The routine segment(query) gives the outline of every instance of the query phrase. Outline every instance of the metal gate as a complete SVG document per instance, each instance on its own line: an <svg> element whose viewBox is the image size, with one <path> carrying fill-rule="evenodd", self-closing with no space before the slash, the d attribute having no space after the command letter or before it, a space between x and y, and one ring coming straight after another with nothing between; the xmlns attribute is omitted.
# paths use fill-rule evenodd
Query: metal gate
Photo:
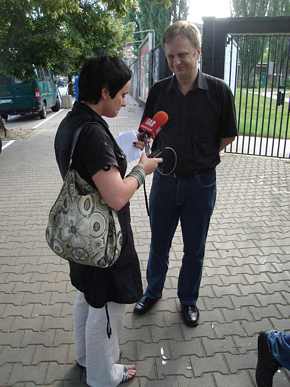
<svg viewBox="0 0 290 387"><path fill-rule="evenodd" d="M290 17L280 18L257 18L225 19L206 18L203 33L203 51L202 70L206 72L224 79L231 88L235 98L239 135L235 142L226 148L226 151L238 153L286 158L290 157L290 126L289 122L290 110Z"/></svg>

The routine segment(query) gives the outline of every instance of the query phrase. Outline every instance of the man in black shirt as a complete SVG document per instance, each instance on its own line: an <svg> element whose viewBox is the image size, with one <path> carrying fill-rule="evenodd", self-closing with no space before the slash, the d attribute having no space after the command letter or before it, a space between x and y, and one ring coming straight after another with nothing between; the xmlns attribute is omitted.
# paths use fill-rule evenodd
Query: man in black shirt
<svg viewBox="0 0 290 387"><path fill-rule="evenodd" d="M199 292L207 233L216 198L216 182L215 167L220 161L219 152L234 140L237 132L234 103L232 94L228 86L221 80L203 73L197 68L201 50L199 30L192 24L186 21L179 21L168 27L163 38L165 53L169 67L174 75L155 84L149 92L143 117L152 117L156 112L161 110L168 113L169 119L153 143L153 150L169 146L176 150L178 161L174 176L164 176L155 170L150 196L150 221L152 234L149 259L147 269L147 288L143 296L136 305L134 310L135 314L143 314L148 310L161 298L167 271L171 243L179 221L181 225L184 248L184 252L178 282L178 297L180 301L183 320L187 326L197 326L199 318L199 311L196 305Z"/></svg>

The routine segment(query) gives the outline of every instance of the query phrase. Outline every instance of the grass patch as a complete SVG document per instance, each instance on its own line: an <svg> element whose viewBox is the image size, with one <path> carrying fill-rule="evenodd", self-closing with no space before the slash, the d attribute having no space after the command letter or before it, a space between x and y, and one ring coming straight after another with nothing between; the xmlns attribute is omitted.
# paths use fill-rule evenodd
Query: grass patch
<svg viewBox="0 0 290 387"><path fill-rule="evenodd" d="M290 114L289 96L289 92L286 94L283 105L277 105L277 97L276 99L277 90L273 90L273 97L270 96L271 90L268 91L265 97L265 89L261 90L259 95L258 89L248 89L248 93L246 89L238 89L236 89L235 100L239 133L241 135L287 139L290 139L290 117L287 116Z"/></svg>

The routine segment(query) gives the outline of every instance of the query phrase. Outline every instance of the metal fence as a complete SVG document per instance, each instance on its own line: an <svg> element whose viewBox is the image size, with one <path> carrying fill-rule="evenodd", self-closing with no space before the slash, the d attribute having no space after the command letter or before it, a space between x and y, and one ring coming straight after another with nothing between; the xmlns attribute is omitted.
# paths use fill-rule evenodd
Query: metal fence
<svg viewBox="0 0 290 387"><path fill-rule="evenodd" d="M225 80L232 89L235 99L239 132L239 137L226 151L247 154L288 158L290 150L290 131L289 126L290 104L290 35L236 35L232 34L227 36L227 40L225 60Z"/></svg>
<svg viewBox="0 0 290 387"><path fill-rule="evenodd" d="M224 19L204 18L202 37L203 52L201 65L202 71L225 80L231 88L235 99L239 134L238 138L226 148L226 152L286 158L290 158L290 130L289 126L290 104L290 17L265 18L230 18ZM131 94L138 100L144 103L150 88L156 81L170 75L162 47L158 47L135 60L131 67L133 71Z"/></svg>
<svg viewBox="0 0 290 387"><path fill-rule="evenodd" d="M290 17L265 17L261 18L231 18L225 19L205 18L203 30L203 47L202 70L225 80L231 88L235 98L239 135L235 142L226 148L227 152L285 158L290 158L290 130L289 126L290 104Z"/></svg>
<svg viewBox="0 0 290 387"><path fill-rule="evenodd" d="M131 95L142 103L145 103L150 87L157 81L169 75L170 75L163 49L161 47L157 47L144 55L143 57L139 56L135 62L131 64L132 75L131 90Z"/></svg>

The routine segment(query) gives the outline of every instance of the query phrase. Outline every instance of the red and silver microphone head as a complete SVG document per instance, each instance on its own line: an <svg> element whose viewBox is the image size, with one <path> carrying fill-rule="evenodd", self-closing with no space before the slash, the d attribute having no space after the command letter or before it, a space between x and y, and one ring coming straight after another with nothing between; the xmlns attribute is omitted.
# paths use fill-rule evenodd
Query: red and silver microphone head
<svg viewBox="0 0 290 387"><path fill-rule="evenodd" d="M155 138L158 134L163 126L168 122L168 114L164 111L159 111L153 116L153 120L156 123L154 127L154 137L152 138Z"/></svg>
<svg viewBox="0 0 290 387"><path fill-rule="evenodd" d="M162 111L158 111L153 117L154 118L145 118L140 125L138 131L141 135L142 137L142 134L146 135L149 137L154 139L158 134L160 131L162 126L163 126L167 123L168 119L168 115L166 112Z"/></svg>
<svg viewBox="0 0 290 387"><path fill-rule="evenodd" d="M147 137L152 137L154 129L156 123L152 118L146 117L141 123L139 127L138 131L141 135L143 134L149 136Z"/></svg>

